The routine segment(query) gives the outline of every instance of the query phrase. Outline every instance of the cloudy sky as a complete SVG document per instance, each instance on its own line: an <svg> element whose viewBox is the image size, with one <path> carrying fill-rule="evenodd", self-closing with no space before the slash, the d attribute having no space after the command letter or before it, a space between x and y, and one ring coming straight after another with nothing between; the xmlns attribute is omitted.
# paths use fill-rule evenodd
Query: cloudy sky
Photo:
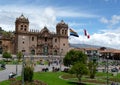
<svg viewBox="0 0 120 85"><path fill-rule="evenodd" d="M56 24L62 20L64 20L69 26L69 28L71 28L78 33L80 37L78 38L71 36L70 35L69 42L71 43L82 44L80 43L88 44L104 46L120 49L120 4L120 0L0 0L0 27L5 30L8 31L13 31L16 29L15 28L14 24L17 17L18 17L22 14L29 19L30 23L30 29L40 30L45 26L47 26L50 31L54 31L55 33L55 28ZM84 35L84 30L85 28L90 35L90 39L87 39Z"/></svg>

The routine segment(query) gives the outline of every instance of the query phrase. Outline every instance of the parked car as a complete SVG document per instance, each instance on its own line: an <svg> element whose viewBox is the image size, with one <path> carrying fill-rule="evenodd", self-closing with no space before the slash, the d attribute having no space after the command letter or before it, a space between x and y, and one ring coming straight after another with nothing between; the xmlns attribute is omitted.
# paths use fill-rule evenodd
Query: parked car
<svg viewBox="0 0 120 85"><path fill-rule="evenodd" d="M116 68L113 68L112 67L111 72L117 72L120 71Z"/></svg>

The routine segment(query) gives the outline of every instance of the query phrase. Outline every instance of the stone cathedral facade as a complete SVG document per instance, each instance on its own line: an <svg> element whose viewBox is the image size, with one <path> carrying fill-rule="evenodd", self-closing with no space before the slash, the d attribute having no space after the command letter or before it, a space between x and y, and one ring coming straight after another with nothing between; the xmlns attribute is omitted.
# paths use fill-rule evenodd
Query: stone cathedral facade
<svg viewBox="0 0 120 85"><path fill-rule="evenodd" d="M30 26L28 18L24 17L24 15L19 16L21 17L16 18L15 24L14 41L13 45L11 46L14 46L12 50L13 50L13 53L16 53L20 51L25 53L29 55L29 54L33 53L31 54L40 55L61 55L59 54L65 55L69 48L68 37L68 26L63 20L56 25L56 31L55 33L51 32L50 31L45 25L45 28L44 26L42 30L38 31L34 31L29 29L29 24Z"/></svg>

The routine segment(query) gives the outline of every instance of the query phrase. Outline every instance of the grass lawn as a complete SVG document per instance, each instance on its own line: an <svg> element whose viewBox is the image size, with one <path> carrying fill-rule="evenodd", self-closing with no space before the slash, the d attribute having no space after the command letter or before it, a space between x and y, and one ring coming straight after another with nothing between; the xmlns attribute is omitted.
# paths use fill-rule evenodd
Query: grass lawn
<svg viewBox="0 0 120 85"><path fill-rule="evenodd" d="M39 73L35 73L35 75L34 79L36 79L41 80L45 82L49 85L69 85L71 84L67 81L60 79L59 76L65 74L60 72L53 73L55 72L43 72L41 73L40 71Z"/></svg>
<svg viewBox="0 0 120 85"><path fill-rule="evenodd" d="M0 85L10 85L10 81L9 80L5 80L7 81L0 82Z"/></svg>
<svg viewBox="0 0 120 85"><path fill-rule="evenodd" d="M71 84L67 81L60 79L59 76L65 74L61 72L54 72L56 73L52 72L36 72L38 73L34 73L34 80L40 80L48 84L49 85L74 85L76 84ZM9 85L10 84L10 80L5 80L7 81L0 82L0 85ZM20 78L21 77L17 78L20 79Z"/></svg>
<svg viewBox="0 0 120 85"><path fill-rule="evenodd" d="M1 71L4 69L0 68L0 72Z"/></svg>
<svg viewBox="0 0 120 85"><path fill-rule="evenodd" d="M44 82L48 84L49 85L77 85L77 84L70 82L73 81L77 81L77 80L74 75L66 74L68 73L58 72L37 72L35 73L34 74L34 78L32 79L37 80L39 80ZM106 73L102 73L102 71L100 74L100 72L96 74L96 78L95 79L91 79L87 76L85 76L82 78L82 82L83 82L87 83L86 82L90 83L85 85L101 85L106 83ZM110 73L109 75L110 81L112 81L116 80L116 77L117 77L118 82L120 79L120 73L118 76L112 76ZM11 81L9 80L5 80L7 81L0 82L0 85L10 85ZM63 75L65 76L61 76L66 79L68 80L64 80L58 77L62 75ZM17 77L17 78L19 81L21 77Z"/></svg>
<svg viewBox="0 0 120 85"><path fill-rule="evenodd" d="M60 75L66 74L67 73L59 72L36 72L38 73L34 73L34 80L40 80L48 84L49 85L78 85L70 82L71 81L64 80L59 78ZM0 82L0 85L10 85L11 80L10 82L10 80L5 80L7 81ZM93 84L86 84L89 85L95 85ZM16 78L19 79L20 79L20 77Z"/></svg>
<svg viewBox="0 0 120 85"><path fill-rule="evenodd" d="M107 73L99 72L98 73L97 71L96 76L94 79L90 79L89 76L83 76L82 78L82 82L89 83L91 83L91 85L100 85L108 83L107 82ZM119 73L117 77L117 75L115 76L114 76L110 73L108 74L109 78L109 83L113 82L111 81L116 82L120 82L120 75ZM62 76L64 79L67 79L71 81L78 81L78 80L74 75L68 74L66 74ZM88 84L87 83L87 85L88 85Z"/></svg>

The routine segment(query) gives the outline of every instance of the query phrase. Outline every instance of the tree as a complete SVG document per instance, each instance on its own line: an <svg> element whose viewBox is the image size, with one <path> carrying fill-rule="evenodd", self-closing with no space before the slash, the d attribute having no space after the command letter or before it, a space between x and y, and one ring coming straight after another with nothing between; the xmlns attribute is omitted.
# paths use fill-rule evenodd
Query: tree
<svg viewBox="0 0 120 85"><path fill-rule="evenodd" d="M78 77L79 83L81 83L81 80L82 76L88 74L88 72L89 72L87 67L86 64L85 64L78 62L74 64L70 70L70 73L75 74L76 74L77 79Z"/></svg>
<svg viewBox="0 0 120 85"><path fill-rule="evenodd" d="M11 53L7 52L4 52L2 56L2 57L7 59L8 61L8 58L12 58L12 57Z"/></svg>
<svg viewBox="0 0 120 85"><path fill-rule="evenodd" d="M88 67L90 72L90 78L93 79L95 78L96 70L96 69L98 65L99 64L95 62L97 61L91 61L88 63Z"/></svg>
<svg viewBox="0 0 120 85"><path fill-rule="evenodd" d="M81 51L74 50L70 50L69 53L68 51L63 60L64 65L67 66L73 65L74 63L78 62L87 63L87 56Z"/></svg>
<svg viewBox="0 0 120 85"><path fill-rule="evenodd" d="M70 73L75 74L81 84L81 79L83 75L87 74L89 72L87 66L87 56L81 51L74 50L70 50L65 56L63 60L64 65L66 66L70 66Z"/></svg>
<svg viewBox="0 0 120 85"><path fill-rule="evenodd" d="M17 55L18 61L20 61L23 55L22 52L18 52Z"/></svg>

